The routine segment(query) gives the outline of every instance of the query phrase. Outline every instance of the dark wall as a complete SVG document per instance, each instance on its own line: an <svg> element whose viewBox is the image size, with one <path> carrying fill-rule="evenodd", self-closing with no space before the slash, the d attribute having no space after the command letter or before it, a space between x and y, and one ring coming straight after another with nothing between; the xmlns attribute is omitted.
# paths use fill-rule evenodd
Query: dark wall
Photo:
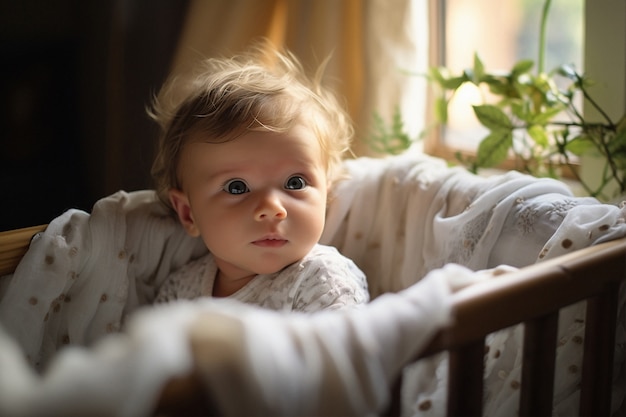
<svg viewBox="0 0 626 417"><path fill-rule="evenodd" d="M96 200L121 189L128 191L153 187L149 172L158 130L146 115L145 108L167 75L186 9L186 2L175 0L132 0L100 1L68 0L0 0L0 177L0 231L49 222L68 208L79 208L89 211Z"/></svg>

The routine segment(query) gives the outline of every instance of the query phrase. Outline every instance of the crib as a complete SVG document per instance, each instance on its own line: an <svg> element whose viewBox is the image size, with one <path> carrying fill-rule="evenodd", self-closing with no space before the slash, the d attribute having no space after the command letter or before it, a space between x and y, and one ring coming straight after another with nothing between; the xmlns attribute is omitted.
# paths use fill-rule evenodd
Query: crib
<svg viewBox="0 0 626 417"><path fill-rule="evenodd" d="M448 415L482 415L482 378L485 335L517 323L524 323L524 359L520 392L519 415L539 416L551 414L554 377L557 315L560 308L581 300L587 301L587 324L579 415L610 415L611 376L616 322L618 289L625 276L626 239L616 241L585 249L542 264L523 268L509 280L490 283L494 285L468 289L455 299L456 324L441 331L426 350L417 357L423 357L442 350L449 350L451 361L447 409Z"/></svg>
<svg viewBox="0 0 626 417"><path fill-rule="evenodd" d="M465 288L452 296L453 323L440 330L426 348L414 353L410 362L419 361L445 351L449 362L447 384L446 415L483 415L483 378L486 349L485 337L497 331L519 324L523 324L523 361L518 410L519 415L552 415L555 378L558 316L562 308L582 301L586 303L584 351L581 373L579 415L611 415L611 388L614 383L613 372L620 288L626 276L626 237L620 237L549 259L543 262L526 266L506 275L506 279L494 279ZM219 415L214 402L203 385L202 372L206 372L200 364L195 372L187 376L170 380L160 394L154 415ZM0 232L0 276L12 273L27 250L33 235L45 229L46 225ZM396 416L402 414L402 374L397 374L390 390L390 400L385 410L379 410L383 415ZM190 343L197 345L203 344L202 335L194 334Z"/></svg>
<svg viewBox="0 0 626 417"><path fill-rule="evenodd" d="M523 376L519 409L521 415L551 415L554 377L557 314L560 308L582 300L587 302L587 326L580 401L580 415L610 415L613 350L615 335L618 290L626 275L626 237L578 251L541 264L525 267L505 281L494 281L465 290L455 295L456 322L441 331L423 352L416 352L415 360L443 351L449 351L452 364L450 368L447 407L447 415L482 415L482 378L485 335L517 323L524 323L525 329ZM165 413L179 413L181 409L202 415L214 415L209 402L202 398L204 392L197 378L173 380L165 387L157 408L159 416ZM27 249L31 238L46 226L35 226L0 233L0 275L11 273ZM384 415L400 416L400 387L402 382L400 376L394 387L393 401Z"/></svg>

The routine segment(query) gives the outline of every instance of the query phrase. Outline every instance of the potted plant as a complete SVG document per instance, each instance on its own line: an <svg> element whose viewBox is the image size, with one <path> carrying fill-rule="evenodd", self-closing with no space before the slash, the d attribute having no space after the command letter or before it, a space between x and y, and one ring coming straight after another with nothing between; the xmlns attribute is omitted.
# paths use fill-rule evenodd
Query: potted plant
<svg viewBox="0 0 626 417"><path fill-rule="evenodd" d="M546 23L551 0L546 0L542 12L539 39L539 55L537 65L533 60L525 59L515 63L509 72L488 72L478 53L474 55L473 65L459 74L453 74L446 67L430 68L427 77L436 90L435 117L436 125L445 126L448 121L448 109L450 101L461 86L471 82L487 93L484 103L472 106L477 119L489 132L479 143L474 156L467 157L457 153L457 160L474 173L484 168L497 166L510 157L514 160L516 169L534 175L561 178L566 170L574 176L589 195L605 200L626 192L626 119L612 120L595 100L589 92L592 82L570 65L563 65L549 72L544 71L545 39ZM396 114L390 128L385 128L380 119L375 120L377 130L373 141L380 145L403 144L406 140L401 136L401 125ZM585 155L600 156L600 168L596 173L600 177L590 180L581 176L579 161ZM602 121L589 121L577 106L577 99L579 95L598 111Z"/></svg>

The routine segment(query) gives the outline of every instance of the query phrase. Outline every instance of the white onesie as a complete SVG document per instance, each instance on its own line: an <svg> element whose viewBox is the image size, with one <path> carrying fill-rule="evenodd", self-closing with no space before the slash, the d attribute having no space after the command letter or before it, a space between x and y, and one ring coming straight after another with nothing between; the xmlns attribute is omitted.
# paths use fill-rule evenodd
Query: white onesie
<svg viewBox="0 0 626 417"><path fill-rule="evenodd" d="M349 259L340 254L336 248L318 244L300 261L290 265L276 273L258 275L245 286L227 298L274 310L310 312L326 309L337 309L367 303L369 299L366 277L362 271ZM213 256L210 253L185 265L169 276L160 289L154 303L165 302L178 299L194 299L211 293L217 269Z"/></svg>

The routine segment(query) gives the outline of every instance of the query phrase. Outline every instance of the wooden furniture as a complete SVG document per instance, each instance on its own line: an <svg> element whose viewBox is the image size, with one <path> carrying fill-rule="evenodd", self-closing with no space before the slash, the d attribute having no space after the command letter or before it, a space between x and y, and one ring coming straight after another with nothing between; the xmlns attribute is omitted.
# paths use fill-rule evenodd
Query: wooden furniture
<svg viewBox="0 0 626 417"><path fill-rule="evenodd" d="M448 415L481 415L482 407L484 340L488 334L518 323L524 323L524 345L520 403L520 415L538 416L552 414L552 409L558 313L561 308L585 300L587 304L580 406L579 415L610 415L612 375L617 317L619 287L626 278L626 237L587 248L541 263L532 265L506 276L506 279L489 281L487 285L477 285L455 295L456 321L453 325L441 331L426 350L417 356L421 358L446 349L450 354L450 367L448 395Z"/></svg>
<svg viewBox="0 0 626 417"><path fill-rule="evenodd" d="M416 352L415 360L443 351L449 351L448 415L482 415L483 369L485 338L489 333L523 322L525 331L519 415L551 415L552 409L558 315L559 310L568 305L585 300L587 305L580 406L580 415L610 415L611 390L619 289L626 276L626 237L594 246L538 264L526 267L507 275L505 279L496 279L470 287L454 295L455 323L440 332L424 352ZM211 403L208 398L197 398L204 394L197 374L186 378L174 380L164 388L157 414L191 409L198 410L207 409ZM46 227L37 226L0 233L0 276L12 272L27 249L32 236ZM399 415L400 409L399 387L402 381L398 380L387 415Z"/></svg>

